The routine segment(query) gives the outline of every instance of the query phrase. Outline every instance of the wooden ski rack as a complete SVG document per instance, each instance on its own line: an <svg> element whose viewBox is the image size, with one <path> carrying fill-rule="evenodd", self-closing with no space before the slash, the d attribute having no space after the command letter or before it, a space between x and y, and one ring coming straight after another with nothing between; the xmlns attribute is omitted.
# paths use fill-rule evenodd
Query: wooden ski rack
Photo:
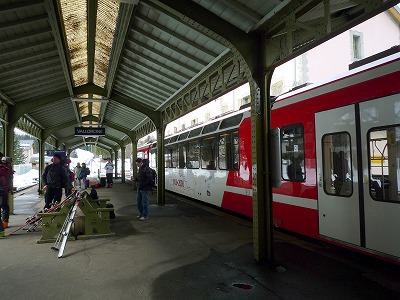
<svg viewBox="0 0 400 300"><path fill-rule="evenodd" d="M84 215L83 217L75 216L75 220L79 218L84 221L84 232L80 232L80 236L75 234L75 239L85 239L105 237L113 236L116 234L110 230L110 212L114 210L114 208L106 208L106 204L109 199L92 199L88 193L84 191L81 194L81 199L78 206ZM48 243L55 242L56 238L60 231L67 217L71 207L75 201L70 201L64 205L59 212L43 213L39 214L42 218L42 238L36 242L38 243Z"/></svg>

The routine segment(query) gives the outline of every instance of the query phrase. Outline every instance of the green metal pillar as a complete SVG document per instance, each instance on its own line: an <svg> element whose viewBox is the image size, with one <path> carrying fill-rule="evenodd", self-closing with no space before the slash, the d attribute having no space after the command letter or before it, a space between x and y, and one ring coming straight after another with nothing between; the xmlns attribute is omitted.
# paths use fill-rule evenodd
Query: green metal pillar
<svg viewBox="0 0 400 300"><path fill-rule="evenodd" d="M15 124L10 124L10 123L5 125L4 131L5 139L4 156L12 158L11 159L13 165L13 159L12 161L14 150L14 132ZM9 193L8 197L9 213L12 214L14 213L14 198L13 193Z"/></svg>
<svg viewBox="0 0 400 300"><path fill-rule="evenodd" d="M114 152L115 156L114 154L114 162L115 178L118 178L117 163L118 165L118 152L116 149Z"/></svg>
<svg viewBox="0 0 400 300"><path fill-rule="evenodd" d="M121 182L124 183L125 183L125 157L126 147L122 147L121 150Z"/></svg>
<svg viewBox="0 0 400 300"><path fill-rule="evenodd" d="M165 205L165 166L164 162L165 146L164 139L165 131L165 127L166 126L162 125L157 129L157 156L156 154L157 160L157 204L163 206Z"/></svg>
<svg viewBox="0 0 400 300"><path fill-rule="evenodd" d="M136 190L137 190L137 185L135 180L137 176L137 167L135 162L137 157L137 141L135 137L134 139L132 139L132 175L132 179L133 189Z"/></svg>
<svg viewBox="0 0 400 300"><path fill-rule="evenodd" d="M269 95L269 80L267 81L263 72L253 75L254 82L250 82L250 87L252 102L251 110L252 124L252 157L253 189L253 251L255 259L260 262L265 260L273 262L273 229L272 206L272 188L269 179L269 160L270 156L269 145L269 123L270 107L268 103Z"/></svg>
<svg viewBox="0 0 400 300"><path fill-rule="evenodd" d="M39 141L39 191L38 189L40 195L41 194L43 193L42 187L43 189L43 183L41 175L44 173L45 158L45 139L43 139Z"/></svg>

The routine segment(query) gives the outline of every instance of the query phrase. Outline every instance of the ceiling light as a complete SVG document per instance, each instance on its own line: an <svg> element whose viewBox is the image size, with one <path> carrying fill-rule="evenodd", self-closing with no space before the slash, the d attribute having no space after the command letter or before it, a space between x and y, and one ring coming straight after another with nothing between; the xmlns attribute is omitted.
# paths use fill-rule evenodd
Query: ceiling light
<svg viewBox="0 0 400 300"><path fill-rule="evenodd" d="M101 99L85 98L76 98L72 97L71 100L74 102L93 102L108 103L109 101L109 99Z"/></svg>

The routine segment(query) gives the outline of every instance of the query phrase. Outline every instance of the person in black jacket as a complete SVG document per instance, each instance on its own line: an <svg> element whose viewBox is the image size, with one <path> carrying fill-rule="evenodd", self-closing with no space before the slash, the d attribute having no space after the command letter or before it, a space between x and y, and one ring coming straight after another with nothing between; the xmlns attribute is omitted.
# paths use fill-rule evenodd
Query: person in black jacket
<svg viewBox="0 0 400 300"><path fill-rule="evenodd" d="M0 227L0 237L4 237L5 235L4 229L8 228L9 218L10 213L9 212L8 198L8 194L13 191L13 173L12 166L11 162L4 158L4 154L0 152L0 208L1 212Z"/></svg>
<svg viewBox="0 0 400 300"><path fill-rule="evenodd" d="M137 198L138 208L140 215L137 217L141 220L146 220L148 217L148 208L149 204L148 197L148 191L152 190L153 180L153 173L149 166L145 165L140 157L136 159L136 164L139 169L138 171L138 175L136 179L138 187Z"/></svg>
<svg viewBox="0 0 400 300"><path fill-rule="evenodd" d="M52 202L55 203L60 202L62 197L62 188L65 187L72 188L71 182L67 174L65 167L61 165L61 156L58 154L54 154L52 159L53 163L47 166L44 171L42 178L44 186L43 188L46 192L45 197L45 205L44 209L50 209Z"/></svg>

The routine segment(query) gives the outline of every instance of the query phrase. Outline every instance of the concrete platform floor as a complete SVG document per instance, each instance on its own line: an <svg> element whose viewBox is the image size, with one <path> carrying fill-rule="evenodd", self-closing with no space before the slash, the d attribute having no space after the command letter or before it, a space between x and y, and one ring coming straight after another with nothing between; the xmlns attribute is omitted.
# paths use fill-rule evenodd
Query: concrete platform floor
<svg viewBox="0 0 400 300"><path fill-rule="evenodd" d="M150 218L144 221L137 220L136 193L129 184L116 183L112 189L102 188L98 189L99 198L110 198L116 213L116 219L112 221L111 228L116 233L114 237L87 240L68 241L64 258L59 258L51 249L52 244L36 244L41 236L41 229L30 233L22 231L0 240L0 300L17 299L237 299L400 299L400 268L319 242L312 242L280 232L275 232L274 247L276 264L259 264L253 258L251 223L216 210L179 200L167 194L166 205L162 207L156 205L155 194L151 195ZM43 198L37 196L36 188L32 188L15 197L17 215L11 215L9 233L24 223L27 216L43 207Z"/></svg>

